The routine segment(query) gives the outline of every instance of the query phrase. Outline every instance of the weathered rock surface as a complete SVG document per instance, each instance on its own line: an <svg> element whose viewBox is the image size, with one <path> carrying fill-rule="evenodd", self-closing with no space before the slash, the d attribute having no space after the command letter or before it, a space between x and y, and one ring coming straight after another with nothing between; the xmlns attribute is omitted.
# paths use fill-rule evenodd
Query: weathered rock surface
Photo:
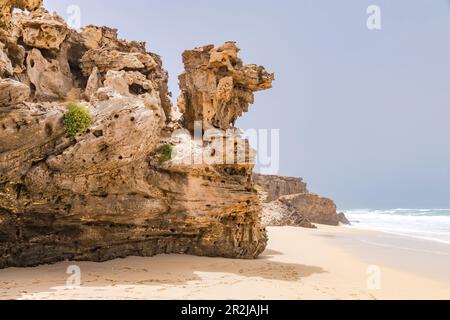
<svg viewBox="0 0 450 320"><path fill-rule="evenodd" d="M8 29L11 27L12 13L14 9L34 11L41 7L43 0L0 0L0 29Z"/></svg>
<svg viewBox="0 0 450 320"><path fill-rule="evenodd" d="M36 99L41 100L51 100L64 99L73 87L71 70L68 61L52 59L50 61L45 58L39 50L34 48L28 53L26 61L27 67L27 74L30 81L34 86Z"/></svg>
<svg viewBox="0 0 450 320"><path fill-rule="evenodd" d="M11 60L9 59L8 55L4 52L5 48L4 44L0 42L0 77L10 76L13 75L14 71Z"/></svg>
<svg viewBox="0 0 450 320"><path fill-rule="evenodd" d="M109 71L118 71L126 69L131 70L146 70L151 71L158 65L150 55L138 52L129 53L127 52L121 52L116 50L104 49L90 49L83 57L81 61L81 67L86 76L91 74L94 67L96 67L100 73L105 73Z"/></svg>
<svg viewBox="0 0 450 320"><path fill-rule="evenodd" d="M341 212L342 213L338 213L339 222L342 224L347 225L351 225L351 223L345 215L345 214Z"/></svg>
<svg viewBox="0 0 450 320"><path fill-rule="evenodd" d="M311 222L321 224L336 226L340 224L351 224L343 213L337 213L336 204L330 199L324 198L309 192L306 185L301 178L295 178L274 176L270 176L254 174L253 180L260 188L259 192L263 203L263 221L266 226L297 226L310 228L312 226Z"/></svg>
<svg viewBox="0 0 450 320"><path fill-rule="evenodd" d="M11 106L15 105L24 101L28 99L30 95L30 88L26 85L14 80L10 79L0 79L0 107Z"/></svg>
<svg viewBox="0 0 450 320"><path fill-rule="evenodd" d="M1 17L0 76L9 78L0 80L0 268L15 266L29 266L66 260L81 260L100 261L132 255L149 256L162 253L179 253L236 258L255 258L264 251L267 241L266 231L262 225L260 200L251 179L253 164L190 163L184 164L174 161L160 162L158 147L169 143L182 148L183 141L173 141L171 134L174 128L183 128L180 124L170 123L172 107L167 86L167 74L158 55L147 52L143 43L118 39L116 30L103 27L88 26L80 33L69 29L61 19L39 7L41 1L2 1ZM268 88L272 78L261 67L245 66L235 57L237 50L234 45L227 44L217 49L212 48L204 54L208 57L207 76L223 80L223 63L227 64L226 76L232 78L235 85L227 90L224 79L219 87L231 95L231 101L216 104L214 121L220 125L223 114L228 124L240 114L242 106L249 102L253 91ZM88 131L70 139L66 136L63 120L68 102L76 102L86 107L94 120ZM12 8L28 9L32 12L25 18L20 12L15 16L20 23L10 25ZM204 94L202 86L185 88L187 95L199 97ZM204 141L204 149L216 153L213 139ZM191 111L199 106L188 103L185 119L191 119ZM225 115L225 105L230 105L233 115ZM223 156L235 150L225 149ZM191 79L189 69L184 77Z"/></svg>
<svg viewBox="0 0 450 320"><path fill-rule="evenodd" d="M262 221L263 225L270 226L288 226L308 228L316 228L310 221L310 220L303 215L298 212L295 208L280 201L276 200L277 201L267 202L262 204L263 215L262 216Z"/></svg>
<svg viewBox="0 0 450 320"><path fill-rule="evenodd" d="M98 27L90 25L84 28L80 36L80 41L87 52L81 57L80 69L84 77L89 77L89 84L87 89L91 89L90 85L97 82L102 83L105 79L108 72L115 71L124 71L138 72L153 83L152 88L156 89L159 95L159 99L168 121L171 118L172 106L170 99L171 94L168 89L168 72L162 68L162 62L160 57L156 54L146 51L144 42L128 42L118 38L117 30L105 27ZM130 90L138 93L149 92L149 88L146 88L138 82L133 81L129 86Z"/></svg>
<svg viewBox="0 0 450 320"><path fill-rule="evenodd" d="M337 209L335 203L330 199L324 198L317 195L309 193L310 194L298 194L283 196L279 198L280 202L292 208L296 209L298 213L305 217L312 222L320 224L337 226L340 222L340 218L337 213Z"/></svg>
<svg viewBox="0 0 450 320"><path fill-rule="evenodd" d="M269 73L262 67L255 65L244 65L242 60L238 58L239 49L234 42L228 42L216 49L213 45L209 45L184 52L183 57L185 71L179 78L182 93L178 100L178 107L184 114L184 126L193 132L195 121L202 121L204 131L215 127L226 131L244 112L248 112L249 105L254 103L254 92L271 88L274 75Z"/></svg>
<svg viewBox="0 0 450 320"><path fill-rule="evenodd" d="M271 175L267 175L253 174L253 181L267 191L267 195L266 202L271 202L276 200L282 196L295 194L308 193L307 184L300 178L288 177L284 177Z"/></svg>
<svg viewBox="0 0 450 320"><path fill-rule="evenodd" d="M43 49L60 49L60 46L66 38L69 32L69 28L63 19L55 15L49 15L48 12L43 9L40 9L32 12L28 15L24 14L17 15L16 23L17 23L20 30L23 41L26 45L36 48Z"/></svg>

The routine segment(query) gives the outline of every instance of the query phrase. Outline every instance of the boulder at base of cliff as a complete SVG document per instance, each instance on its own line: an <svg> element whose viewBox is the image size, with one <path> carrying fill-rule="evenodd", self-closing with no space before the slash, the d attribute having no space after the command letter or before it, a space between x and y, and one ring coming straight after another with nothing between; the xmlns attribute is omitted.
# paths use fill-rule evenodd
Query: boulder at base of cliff
<svg viewBox="0 0 450 320"><path fill-rule="evenodd" d="M347 225L351 225L351 223L347 218L344 213L338 213L339 220L341 224Z"/></svg>
<svg viewBox="0 0 450 320"><path fill-rule="evenodd" d="M296 194L294 195L283 196L279 198L279 201L284 204L294 208L303 216L309 219L311 222L321 224L327 225L338 226L341 221L341 217L337 213L337 209L335 204L332 200L325 198L319 196L315 194Z"/></svg>
<svg viewBox="0 0 450 320"><path fill-rule="evenodd" d="M309 228L316 228L308 219L301 214L294 208L283 203L277 200L278 201L274 201L262 204L262 221L263 225L268 226L287 226Z"/></svg>
<svg viewBox="0 0 450 320"><path fill-rule="evenodd" d="M256 185L258 185L267 191L267 197L265 201L269 202L277 200L281 196L296 194L309 193L307 185L302 178L276 176L272 175L253 174L253 180Z"/></svg>

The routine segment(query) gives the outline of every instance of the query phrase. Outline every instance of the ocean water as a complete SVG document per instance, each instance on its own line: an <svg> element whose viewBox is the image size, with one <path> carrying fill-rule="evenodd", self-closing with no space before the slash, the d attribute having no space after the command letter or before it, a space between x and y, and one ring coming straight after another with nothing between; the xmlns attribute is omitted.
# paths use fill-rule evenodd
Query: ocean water
<svg viewBox="0 0 450 320"><path fill-rule="evenodd" d="M450 209L405 209L377 210L361 209L359 210L346 210L345 214L352 224L352 228L358 228L374 230L395 234L424 239L450 244Z"/></svg>

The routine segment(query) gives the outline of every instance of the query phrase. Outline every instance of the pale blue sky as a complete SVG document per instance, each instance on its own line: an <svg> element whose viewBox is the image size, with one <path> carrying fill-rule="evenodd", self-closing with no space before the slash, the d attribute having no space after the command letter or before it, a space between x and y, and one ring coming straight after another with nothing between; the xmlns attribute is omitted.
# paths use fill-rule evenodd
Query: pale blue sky
<svg viewBox="0 0 450 320"><path fill-rule="evenodd" d="M242 128L281 128L281 174L304 177L312 191L333 198L341 209L356 208L450 208L450 6L448 0L306 0L302 1L232 0L227 1L183 0L150 1L146 0L45 0L47 8L67 18L66 9L70 4L78 4L82 11L82 24L106 25L118 28L122 37L131 40L145 40L149 50L162 55L165 67L170 73L170 86L176 97L178 92L177 77L182 70L181 55L183 50L210 43L218 44L235 39L242 50L241 55L246 63L258 63L277 74L273 90L257 94L255 106L238 124ZM366 8L371 4L380 5L382 12L382 31L369 31L366 27Z"/></svg>

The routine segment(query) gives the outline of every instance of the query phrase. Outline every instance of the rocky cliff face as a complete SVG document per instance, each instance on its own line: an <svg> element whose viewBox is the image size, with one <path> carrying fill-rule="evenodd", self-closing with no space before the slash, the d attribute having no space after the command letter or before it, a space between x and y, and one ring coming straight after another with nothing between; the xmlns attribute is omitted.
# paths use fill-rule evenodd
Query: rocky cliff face
<svg viewBox="0 0 450 320"><path fill-rule="evenodd" d="M41 1L1 1L0 31L0 268L51 263L66 259L100 261L132 255L149 256L162 253L179 253L236 258L254 258L264 251L267 242L266 231L260 222L261 206L251 178L253 167L252 163L226 164L212 162L195 164L176 161L161 161L160 147L170 145L169 150L184 150L189 143L173 135L175 129L192 128L192 122L202 116L206 128L229 129L234 121L253 101L253 92L270 88L273 77L261 67L243 65L237 56L239 50L233 42L217 48L210 46L188 51L183 55L187 71L179 78L183 93L179 100L184 114L183 123L172 122L172 107L167 86L168 76L158 55L146 51L144 42L128 42L118 38L116 30L104 27L88 26L79 33L70 29L62 19L40 7ZM72 139L68 137L64 121L68 102L76 102L89 112L93 120L90 128ZM201 149L223 157L236 152L231 146L220 153L215 145L221 138L202 141ZM12 8L27 9L30 13L12 13ZM251 158L250 150L245 157Z"/></svg>
<svg viewBox="0 0 450 320"><path fill-rule="evenodd" d="M300 227L313 229L316 228L310 220L306 216L301 213L294 207L279 200L268 202L264 202L262 205L262 221L263 225L268 226L277 226L281 227L285 226Z"/></svg>
<svg viewBox="0 0 450 320"><path fill-rule="evenodd" d="M313 223L336 226L345 222L338 213L335 203L330 199L324 198L314 194L309 193L307 194L297 194L284 196L279 198L279 201L289 207L294 209L303 216Z"/></svg>
<svg viewBox="0 0 450 320"><path fill-rule="evenodd" d="M264 202L271 202L276 200L283 196L287 195L308 193L307 184L300 178L289 177L285 177L270 175L266 175L254 174L253 179L254 183L262 187L267 192L267 196Z"/></svg>
<svg viewBox="0 0 450 320"><path fill-rule="evenodd" d="M330 199L324 198L309 192L306 185L301 178L270 176L254 174L253 180L259 188L259 193L263 203L263 224L269 226L297 226L309 228L313 228L312 223L322 224L336 226L340 224L350 224L343 213L337 213L337 208L334 202Z"/></svg>

